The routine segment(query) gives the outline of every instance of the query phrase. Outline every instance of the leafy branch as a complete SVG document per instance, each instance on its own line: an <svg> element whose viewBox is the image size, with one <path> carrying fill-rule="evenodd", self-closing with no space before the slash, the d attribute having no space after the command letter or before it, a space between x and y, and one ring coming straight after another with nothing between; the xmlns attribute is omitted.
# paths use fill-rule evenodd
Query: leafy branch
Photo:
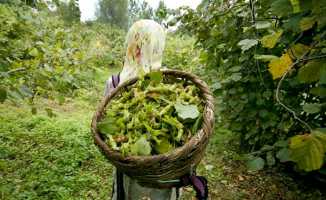
<svg viewBox="0 0 326 200"><path fill-rule="evenodd" d="M302 124L307 127L310 132L312 132L312 129L309 124L297 116L296 112L286 105L281 101L279 96L280 94L280 89L285 78L292 68L301 62L308 60L316 59L320 59L326 57L326 55L322 55L318 56L305 58L310 52L312 48L318 44L318 42L314 42L310 47L310 48L303 53L300 58L299 58L292 64L291 65L283 75L278 83L276 93L276 99L279 104L289 112L293 115L293 117L297 120ZM324 37L325 33L323 33L321 37L322 38Z"/></svg>

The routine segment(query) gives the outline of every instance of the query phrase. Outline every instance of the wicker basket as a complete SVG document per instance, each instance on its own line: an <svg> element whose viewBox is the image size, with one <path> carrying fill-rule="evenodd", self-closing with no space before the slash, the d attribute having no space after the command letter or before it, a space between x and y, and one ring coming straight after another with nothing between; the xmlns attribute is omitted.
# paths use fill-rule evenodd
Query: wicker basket
<svg viewBox="0 0 326 200"><path fill-rule="evenodd" d="M174 81L180 79L184 79L191 82L197 86L200 90L201 97L204 101L203 121L201 129L184 145L164 154L149 156L122 156L121 153L109 148L109 147L103 140L100 133L97 128L97 124L105 114L105 107L109 104L111 99L136 82L137 78L127 81L120 85L109 95L105 96L98 108L92 120L91 129L95 142L100 148L112 164L124 173L138 181L142 185L147 187L160 188L173 187L178 185L179 178L192 172L202 158L209 138L213 131L214 119L214 110L213 97L207 85L195 75L189 73L176 70L164 70L163 73L164 81Z"/></svg>

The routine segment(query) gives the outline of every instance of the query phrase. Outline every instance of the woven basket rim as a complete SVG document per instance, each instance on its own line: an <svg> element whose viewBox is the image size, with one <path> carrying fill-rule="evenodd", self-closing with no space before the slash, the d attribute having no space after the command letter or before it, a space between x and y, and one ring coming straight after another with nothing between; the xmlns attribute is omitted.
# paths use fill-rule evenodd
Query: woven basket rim
<svg viewBox="0 0 326 200"><path fill-rule="evenodd" d="M134 160L141 160L145 162L149 160L158 160L170 158L175 157L182 153L186 152L190 145L195 145L200 142L201 134L203 130L204 123L202 123L200 129L198 129L196 133L192 135L190 139L185 144L174 149L168 152L161 154L154 155L140 156L134 155L124 156L118 151L112 149L101 139L99 130L97 129L97 125L111 99L112 99L118 94L120 90L136 83L139 79L139 77L135 77L124 82L118 85L118 87L113 90L111 94L106 95L102 100L95 113L93 117L91 127L92 125L91 131L94 138L95 142L107 155L109 159L115 162L123 162L121 163L131 162ZM158 70L169 75L175 73L184 76L179 78L185 78L193 83L198 87L198 84L194 83L194 81L186 77L192 77L201 81L201 85L202 84L209 90L207 84L203 81L197 76L188 72L181 71L179 70L166 69L162 70ZM205 95L203 95L204 105L203 118L208 117L206 112L207 107L207 103L213 104L213 98L211 93L209 92L208 96L211 96L211 98L207 98L207 96L205 100ZM209 117L214 117L213 115Z"/></svg>

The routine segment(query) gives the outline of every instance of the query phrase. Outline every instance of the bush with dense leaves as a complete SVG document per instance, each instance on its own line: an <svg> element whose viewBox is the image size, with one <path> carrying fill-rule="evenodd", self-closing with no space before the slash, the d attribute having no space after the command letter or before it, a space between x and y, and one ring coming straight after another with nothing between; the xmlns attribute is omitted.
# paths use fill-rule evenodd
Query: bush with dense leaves
<svg viewBox="0 0 326 200"><path fill-rule="evenodd" d="M194 46L195 42L194 38L191 37L187 35L183 35L175 33L168 33L167 35L166 44L163 56L163 66L165 66L172 69L178 69L188 71L196 71L196 69L198 69L200 65L198 60L198 56L199 52Z"/></svg>
<svg viewBox="0 0 326 200"><path fill-rule="evenodd" d="M93 83L94 71L98 68L118 66L122 65L122 53L124 37L124 32L114 27L102 24L93 24L89 25L77 23L67 27L62 19L47 10L37 10L23 5L19 7L14 5L6 4L0 4L0 82L1 86L0 91L0 97L1 103L7 99L15 101L26 98L32 100L35 95L39 95L50 98L56 98L63 102L65 96L71 96L73 91L78 88L82 88L91 87Z"/></svg>
<svg viewBox="0 0 326 200"><path fill-rule="evenodd" d="M197 45L201 48L200 61L206 65L204 72L211 84L217 99L221 124L241 136L242 150L253 152L254 156L247 165L253 169L260 169L266 164L273 167L278 159L282 162L291 161L295 162L301 170L308 171L320 169L323 165L326 148L325 132L326 122L325 109L326 85L326 44L325 40L326 28L326 1L269 0L257 1L247 1L239 0L232 3L216 1L203 1L196 11L189 9L184 10L184 15L180 17L182 28L194 34L197 40ZM286 107L281 106L277 96Z"/></svg>

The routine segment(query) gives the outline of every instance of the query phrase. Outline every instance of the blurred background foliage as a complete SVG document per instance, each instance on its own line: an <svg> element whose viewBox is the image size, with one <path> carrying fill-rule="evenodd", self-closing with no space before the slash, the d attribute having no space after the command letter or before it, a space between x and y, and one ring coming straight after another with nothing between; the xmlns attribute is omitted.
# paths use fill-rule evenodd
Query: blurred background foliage
<svg viewBox="0 0 326 200"><path fill-rule="evenodd" d="M113 67L121 67L123 58L124 31L117 28L113 25L107 25L96 22L84 24L79 23L79 15L72 15L68 17L69 25L65 22L66 16L61 16L61 11L55 11L58 13L53 13L47 9L35 10L23 4L19 6L8 4L0 4L0 29L1 47L0 49L1 83L2 99L16 100L23 99L33 100L36 94L50 98L57 98L62 99L67 95L73 95L74 89L92 86L94 80L93 73L98 68ZM69 18L77 18L75 22Z"/></svg>

